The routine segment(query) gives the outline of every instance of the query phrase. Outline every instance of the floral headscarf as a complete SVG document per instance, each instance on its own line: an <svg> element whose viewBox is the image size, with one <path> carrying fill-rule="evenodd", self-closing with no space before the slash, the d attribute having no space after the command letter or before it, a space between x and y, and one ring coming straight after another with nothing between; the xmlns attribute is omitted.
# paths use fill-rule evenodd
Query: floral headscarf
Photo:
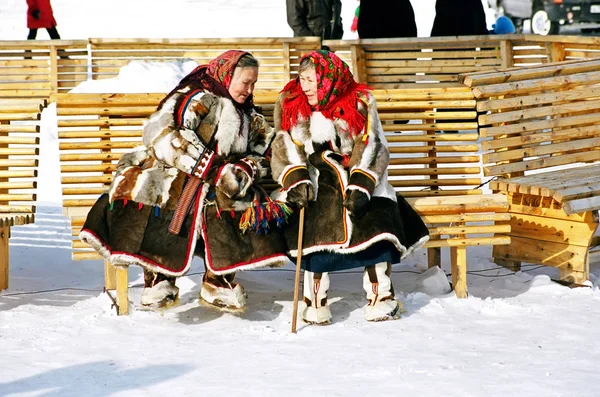
<svg viewBox="0 0 600 397"><path fill-rule="evenodd" d="M240 59L245 55L250 53L237 50L229 50L209 62L206 69L206 74L212 77L220 83L224 88L229 89L235 68ZM195 69L203 67L201 66Z"/></svg>
<svg viewBox="0 0 600 397"><path fill-rule="evenodd" d="M358 94L362 93L366 96L370 88L366 85L357 83L354 79L347 64L333 53L325 50L318 50L304 56L300 62L308 58L314 66L317 80L317 95L318 103L312 110L306 96L302 90L299 77L289 82L282 91L290 94L283 100L282 123L282 129L289 130L295 126L300 118L306 119L315 111L321 111L325 117L332 120L338 118L345 120L348 124L348 129L351 135L355 135L361 132L365 123L365 118L357 109Z"/></svg>
<svg viewBox="0 0 600 397"><path fill-rule="evenodd" d="M161 101L158 108L160 109L165 101L175 92L187 86L193 89L204 89L218 96L230 99L237 108L244 111L249 111L253 106L253 95L249 95L244 104L239 104L232 99L228 91L235 69L240 59L245 55L251 55L250 53L238 50L228 50L212 60L208 64L204 64L197 67L180 81L178 85Z"/></svg>

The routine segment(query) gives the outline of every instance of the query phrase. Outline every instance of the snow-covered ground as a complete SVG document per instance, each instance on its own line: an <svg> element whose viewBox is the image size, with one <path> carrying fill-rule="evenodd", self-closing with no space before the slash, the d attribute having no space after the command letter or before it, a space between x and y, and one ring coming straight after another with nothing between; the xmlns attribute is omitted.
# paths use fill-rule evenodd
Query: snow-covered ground
<svg viewBox="0 0 600 397"><path fill-rule="evenodd" d="M590 288L569 289L550 280L558 275L555 270L528 264L516 275L491 263L489 246L469 249L469 299L458 300L448 291L444 273L427 271L425 252L418 252L401 264L394 265L393 282L406 311L398 322L366 323L362 311L365 301L359 270L332 274L331 303L334 324L324 327L300 325L296 335L290 333L294 267L240 273L238 277L249 293L248 308L241 314L222 313L197 302L203 268L201 260L195 260L189 275L178 280L181 291L181 305L162 314L131 309L130 316L118 317L103 291L102 261L71 261L69 220L62 216L55 117L52 106L44 112L37 223L12 229L10 288L0 294L0 396L195 396L202 395L251 396L444 396L453 395L469 397L544 396L600 396L597 367L600 357L600 266L593 262ZM140 37L289 36L283 0L201 0L174 0L159 3L137 0L107 0L93 4L79 0L53 0L60 30L64 38L107 37ZM2 0L0 4L0 38L17 39L26 36L23 0ZM80 89L114 89L117 82L121 91L138 90L134 64L116 81L105 80ZM187 69L165 71L164 66L146 67L148 90L168 84ZM432 0L413 1L421 34L429 31L434 13ZM140 268L131 268L130 301L139 302L142 281ZM357 2L344 0L347 23ZM448 258L444 256L444 271L449 272Z"/></svg>

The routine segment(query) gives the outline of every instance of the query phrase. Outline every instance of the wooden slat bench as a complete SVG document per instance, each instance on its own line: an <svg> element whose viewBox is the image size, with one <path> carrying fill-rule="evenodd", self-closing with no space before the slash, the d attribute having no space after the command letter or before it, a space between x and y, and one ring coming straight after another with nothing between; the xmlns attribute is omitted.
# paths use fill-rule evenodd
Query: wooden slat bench
<svg viewBox="0 0 600 397"><path fill-rule="evenodd" d="M481 112L488 112L479 117L484 153L484 172L486 176L499 178L490 183L490 188L507 195L510 205L511 245L494 247L493 254L495 262L517 270L522 262L537 263L559 268L561 280L579 283L589 278L588 252L598 223L597 211L600 207L600 187L599 183L600 155L600 60L552 63L530 68L462 76L463 81L471 87L478 101L477 109Z"/></svg>
<svg viewBox="0 0 600 397"><path fill-rule="evenodd" d="M375 90L375 95L390 151L389 181L399 194L404 196L424 219L430 231L431 239L425 246L428 250L428 267L441 266L441 247L449 247L453 286L457 297L463 298L467 296L466 274L467 264L467 246L508 244L511 239L497 233L507 234L510 229L509 225L493 225L498 221L509 221L508 203L505 197L499 194L485 194L482 188L480 147L476 120L475 99L468 87L419 84L408 84L396 90ZM393 122L406 122L410 120L408 124L398 124Z"/></svg>
<svg viewBox="0 0 600 397"><path fill-rule="evenodd" d="M484 224L500 220L508 221L506 197L499 195L482 195L478 138L476 132L445 134L448 130L475 130L475 101L467 88L437 88L424 85L401 90L377 90L375 94L388 137L392 154L390 169L390 183L404 195L425 219L430 228L433 239L426 245L430 250L429 262L431 266L440 265L440 247L449 247L455 291L459 297L466 297L466 246L508 244L508 237L494 237L494 233L507 232L509 227ZM58 96L57 105L61 172L65 214L72 219L74 259L101 259L98 255L77 238L90 207L111 182L116 163L121 154L140 144L143 120L153 111L164 94L66 94ZM127 270L122 268L115 270L110 264L106 264L106 289L117 289L118 312L124 315L127 311ZM276 91L256 91L256 103L261 105L268 119L272 118L273 104L278 95ZM394 124L393 120L418 120L407 124ZM438 107L455 111L436 113Z"/></svg>
<svg viewBox="0 0 600 397"><path fill-rule="evenodd" d="M38 169L39 139L41 111L46 105L46 100L28 99L0 99L0 291L9 287L9 242L11 226L29 224L34 222L36 194L36 181Z"/></svg>

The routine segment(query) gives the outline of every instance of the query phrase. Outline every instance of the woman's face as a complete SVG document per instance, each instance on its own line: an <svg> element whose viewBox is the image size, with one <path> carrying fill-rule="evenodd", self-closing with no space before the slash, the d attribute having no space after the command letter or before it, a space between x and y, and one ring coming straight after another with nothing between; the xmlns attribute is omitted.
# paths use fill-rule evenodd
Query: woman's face
<svg viewBox="0 0 600 397"><path fill-rule="evenodd" d="M299 74L299 78L302 90L305 94L307 96L308 102L311 106L315 106L318 104L317 89L317 81L316 72L314 68L310 67L303 71Z"/></svg>
<svg viewBox="0 0 600 397"><path fill-rule="evenodd" d="M249 96L253 93L255 84L258 77L258 68L254 67L237 67L234 71L228 90L229 93L234 100L238 103L243 104Z"/></svg>

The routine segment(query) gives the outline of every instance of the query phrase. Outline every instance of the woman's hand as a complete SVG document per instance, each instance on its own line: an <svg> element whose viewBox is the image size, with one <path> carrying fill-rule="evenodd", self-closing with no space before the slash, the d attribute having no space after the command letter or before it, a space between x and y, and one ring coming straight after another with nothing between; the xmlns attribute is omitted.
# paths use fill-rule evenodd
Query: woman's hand
<svg viewBox="0 0 600 397"><path fill-rule="evenodd" d="M366 211L370 198L367 194L360 190L352 189L354 190L346 190L346 198L343 204L345 208L349 211L352 216L359 218L363 216Z"/></svg>

